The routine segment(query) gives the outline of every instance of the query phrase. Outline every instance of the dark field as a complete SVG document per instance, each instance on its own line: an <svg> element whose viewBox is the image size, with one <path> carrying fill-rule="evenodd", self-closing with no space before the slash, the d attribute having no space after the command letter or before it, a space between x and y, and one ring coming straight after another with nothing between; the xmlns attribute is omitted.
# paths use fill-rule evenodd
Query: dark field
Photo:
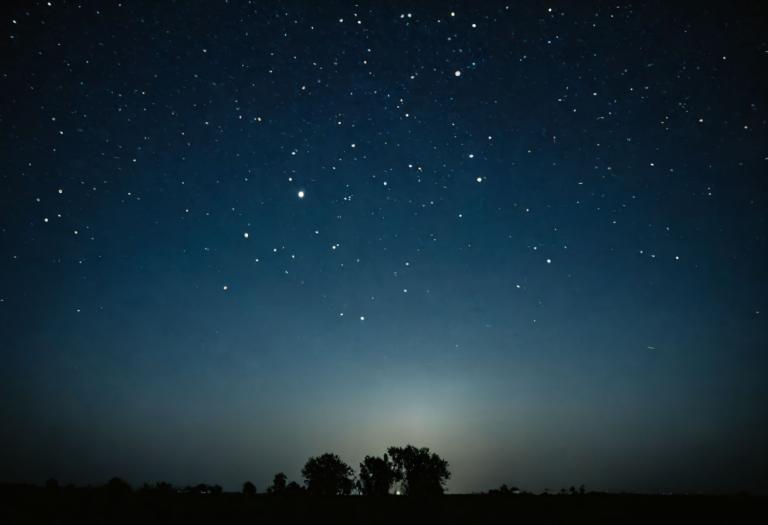
<svg viewBox="0 0 768 525"><path fill-rule="evenodd" d="M719 496L686 495L664 496L599 494L538 496L534 495L497 496L479 495L453 495L421 500L402 497L371 498L356 496L324 498L258 495L249 497L236 493L209 495L128 493L110 494L101 489L66 489L50 490L33 487L6 486L2 493L1 523L319 523L520 523L524 524L569 523L768 523L767 498L747 495Z"/></svg>

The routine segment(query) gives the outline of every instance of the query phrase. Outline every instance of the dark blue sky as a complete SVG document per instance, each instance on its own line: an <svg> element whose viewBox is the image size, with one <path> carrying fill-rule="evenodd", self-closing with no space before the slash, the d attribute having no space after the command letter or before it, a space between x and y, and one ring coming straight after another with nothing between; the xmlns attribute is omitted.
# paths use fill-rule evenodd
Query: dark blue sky
<svg viewBox="0 0 768 525"><path fill-rule="evenodd" d="M393 444L427 445L451 462L451 492L483 490L506 483L537 491L584 483L595 490L768 490L768 364L766 124L768 44L764 12L724 6L719 10L658 4L518 3L144 2L51 2L3 4L0 76L0 477L5 481L99 483L116 474L131 481L210 482L234 489L249 478L262 490L280 469L296 480L306 457L331 450L353 465Z"/></svg>

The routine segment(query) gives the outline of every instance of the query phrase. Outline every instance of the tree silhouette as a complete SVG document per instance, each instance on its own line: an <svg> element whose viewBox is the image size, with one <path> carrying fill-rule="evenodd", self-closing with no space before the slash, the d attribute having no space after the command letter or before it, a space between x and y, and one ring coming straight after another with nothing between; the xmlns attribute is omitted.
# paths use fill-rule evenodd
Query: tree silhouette
<svg viewBox="0 0 768 525"><path fill-rule="evenodd" d="M119 496L130 494L132 490L131 486L125 481L118 477L112 477L104 486L104 488L110 495Z"/></svg>
<svg viewBox="0 0 768 525"><path fill-rule="evenodd" d="M285 494L292 496L298 495L302 495L306 493L306 489L295 481L291 481L287 486L285 490Z"/></svg>
<svg viewBox="0 0 768 525"><path fill-rule="evenodd" d="M287 477L283 472L278 472L274 477L272 485L266 491L271 494L284 494L286 489Z"/></svg>
<svg viewBox="0 0 768 525"><path fill-rule="evenodd" d="M430 453L430 449L425 447L419 448L409 445L403 447L389 447L388 452L391 457L398 475L398 479L403 479L405 494L413 496L426 496L441 495L444 490L444 484L451 477L448 468L448 463L435 453Z"/></svg>
<svg viewBox="0 0 768 525"><path fill-rule="evenodd" d="M350 494L354 484L352 469L335 454L325 453L318 457L310 457L302 470L302 474L305 479L305 483L310 494L315 495L330 496L335 495L346 495Z"/></svg>
<svg viewBox="0 0 768 525"><path fill-rule="evenodd" d="M398 473L395 469L386 452L382 457L370 456L366 456L360 466L360 476L359 485L362 495L383 496L388 494L393 483L398 477Z"/></svg>
<svg viewBox="0 0 768 525"><path fill-rule="evenodd" d="M194 486L189 486L184 489L183 492L200 496L215 495L222 494L223 488L219 485L208 485L204 483L201 483Z"/></svg>
<svg viewBox="0 0 768 525"><path fill-rule="evenodd" d="M510 488L507 484L503 484L497 489L492 489L488 491L488 495L516 495L520 494L520 490L518 487L514 486Z"/></svg>
<svg viewBox="0 0 768 525"><path fill-rule="evenodd" d="M248 496L254 496L257 492L256 487L251 481L247 481L243 483L242 491L243 495Z"/></svg>

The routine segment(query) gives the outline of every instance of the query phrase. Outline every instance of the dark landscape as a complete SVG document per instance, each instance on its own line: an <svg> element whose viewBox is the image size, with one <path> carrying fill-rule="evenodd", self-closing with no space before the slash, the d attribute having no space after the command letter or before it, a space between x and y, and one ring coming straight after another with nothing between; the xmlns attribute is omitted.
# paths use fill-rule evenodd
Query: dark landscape
<svg viewBox="0 0 768 525"><path fill-rule="evenodd" d="M765 523L768 518L768 498L745 495L647 495L588 493L583 495L483 494L453 495L421 499L404 496L371 497L359 496L316 497L304 495L277 496L266 494L248 496L238 493L201 495L141 489L126 494L113 494L106 488L63 488L55 490L21 485L2 485L0 518L5 523L243 523L514 523L548 524L561 523L612 524L636 523L681 524L685 523L752 524Z"/></svg>
<svg viewBox="0 0 768 525"><path fill-rule="evenodd" d="M422 0L2 0L0 4L0 524L287 523L768 524L768 2Z"/></svg>
<svg viewBox="0 0 768 525"><path fill-rule="evenodd" d="M136 490L121 478L113 478L103 486L91 487L60 486L52 478L43 486L0 484L3 523L489 523L761 523L768 518L768 497L743 494L720 495L696 494L613 494L587 491L584 486L564 488L554 493L533 494L507 485L479 494L445 495L443 486L450 477L449 463L425 447L391 447L382 457L368 456L361 462L359 476L335 454L328 453L309 459L302 470L303 482L288 481L284 472L276 473L272 483L262 494L250 480L245 482L240 493L224 492L221 486L202 484L178 488L164 482L143 485Z"/></svg>
<svg viewBox="0 0 768 525"><path fill-rule="evenodd" d="M602 524L645 523L673 524L692 523L765 523L768 516L765 498L742 496L707 496L703 495L669 496L590 494L583 496L523 496L450 495L437 499L415 500L404 497L369 498L353 496L331 498L254 496L248 497L235 493L207 496L177 494L161 495L139 492L115 498L97 489L66 489L54 495L44 489L16 486L4 486L2 499L4 523L326 523L527 523L538 524L561 523L598 523Z"/></svg>

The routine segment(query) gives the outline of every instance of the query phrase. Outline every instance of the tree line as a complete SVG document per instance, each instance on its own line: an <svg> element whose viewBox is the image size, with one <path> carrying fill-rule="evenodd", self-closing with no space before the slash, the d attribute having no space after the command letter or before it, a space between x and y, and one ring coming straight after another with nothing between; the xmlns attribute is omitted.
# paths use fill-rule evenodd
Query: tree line
<svg viewBox="0 0 768 525"><path fill-rule="evenodd" d="M355 492L368 496L384 496L390 494L395 484L399 484L398 494L413 496L433 496L444 494L445 484L451 475L448 462L426 447L417 448L411 444L404 447L389 447L382 456L365 456L359 467L359 475L355 476L354 470L335 453L326 453L308 459L302 469L303 485L289 480L284 472L275 473L271 486L265 492L271 495L293 495L338 496L349 495ZM223 492L221 485L200 484L177 489L167 482L159 482L152 485L145 483L138 491L155 494L166 494L177 493L195 495L217 495ZM121 478L115 477L100 488L107 494L117 497L125 496L133 492L131 486ZM255 495L257 491L255 484L247 480L242 487L242 493L247 496ZM54 479L49 479L45 485L48 490L59 490L59 483Z"/></svg>
<svg viewBox="0 0 768 525"><path fill-rule="evenodd" d="M304 495L323 496L342 496L356 493L366 496L385 496L391 494L396 483L399 488L395 494L419 497L443 495L445 486L451 475L448 462L426 447L419 448L412 445L401 447L392 446L381 456L366 455L359 467L359 473L356 477L354 470L335 453L325 453L308 459L301 470L303 484L288 480L284 472L275 473L272 483L266 490L267 495L288 496ZM220 485L200 484L177 488L166 482L159 482L152 485L145 483L138 491L156 494L217 495L224 492ZM133 489L125 480L115 477L100 488L111 496L122 496L132 493ZM499 488L490 490L484 494L492 496L527 495L533 494L503 483ZM586 495L586 490L583 484L578 487L563 488L557 493L545 488L541 495ZM253 496L258 492L255 484L247 480L242 487L242 495ZM46 489L57 490L61 487L55 479L50 479L45 484ZM76 488L71 485L68 489Z"/></svg>
<svg viewBox="0 0 768 525"><path fill-rule="evenodd" d="M267 493L277 495L306 494L320 496L330 496L349 495L355 490L365 496L384 496L390 494L394 484L399 482L401 489L398 493L419 497L440 495L444 492L445 484L451 475L448 462L426 447L417 448L411 444L404 447L389 447L382 456L366 456L360 464L359 476L355 477L353 469L336 454L326 453L308 459L301 471L304 481L304 486L293 481L288 484L286 475L281 471L274 476L272 485L267 489ZM243 485L243 494L256 494L256 488L250 481Z"/></svg>

